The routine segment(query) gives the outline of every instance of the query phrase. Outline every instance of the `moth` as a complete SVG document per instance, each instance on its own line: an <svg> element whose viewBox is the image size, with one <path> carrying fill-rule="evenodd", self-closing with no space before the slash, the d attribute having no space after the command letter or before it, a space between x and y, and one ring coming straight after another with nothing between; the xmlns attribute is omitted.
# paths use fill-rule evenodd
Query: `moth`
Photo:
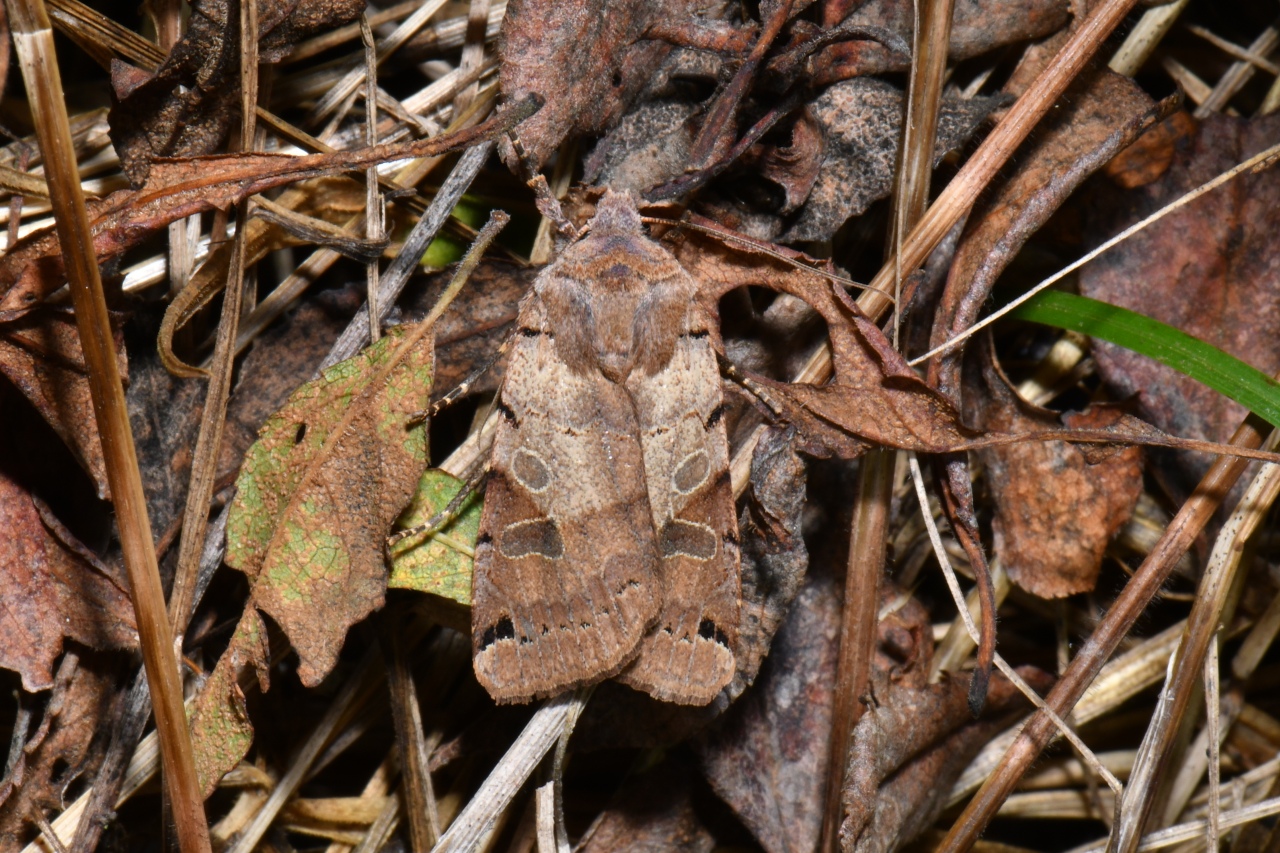
<svg viewBox="0 0 1280 853"><path fill-rule="evenodd" d="M506 375L496 404L499 415L476 550L473 584L472 637L475 673L498 702L525 702L614 676L662 701L705 706L734 674L740 604L739 549L717 351L721 345L714 317L699 299L697 283L666 250L647 237L630 196L606 192L586 232L543 271L520 306Z"/></svg>

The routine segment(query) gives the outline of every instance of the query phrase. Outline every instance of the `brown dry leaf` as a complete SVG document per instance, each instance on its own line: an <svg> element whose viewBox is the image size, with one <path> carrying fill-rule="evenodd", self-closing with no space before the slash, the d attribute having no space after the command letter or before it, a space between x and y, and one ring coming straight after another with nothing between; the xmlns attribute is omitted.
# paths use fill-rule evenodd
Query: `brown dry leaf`
<svg viewBox="0 0 1280 853"><path fill-rule="evenodd" d="M1058 441L1032 441L977 451L987 470L988 489L995 503L994 550L1014 584L1042 598L1057 598L1093 590L1107 544L1128 520L1142 490L1142 453L1138 447L1110 448L1111 452L1100 457L1097 446L1086 448ZM976 391L973 410L984 428L1010 433L1062 427L1056 413L1024 402L1009 386L988 346L983 348L982 383L969 383ZM1096 405L1083 412L1061 418L1071 428L1104 429L1120 414L1114 406Z"/></svg>
<svg viewBox="0 0 1280 853"><path fill-rule="evenodd" d="M1146 314L1220 348L1270 375L1280 371L1280 253L1275 235L1280 232L1280 172L1272 169L1242 176L1163 219L1098 258L1080 272L1081 294ZM1087 225L1087 238L1097 243L1280 139L1280 114L1249 120L1218 116L1207 117L1192 140L1175 150L1171 166L1161 179L1128 192L1100 184ZM1243 407L1198 382L1128 350L1100 342L1093 348L1101 376L1119 397L1136 394L1143 416L1165 431L1181 436L1225 441L1245 415ZM1202 455L1178 452L1179 470L1170 472L1173 496L1188 494L1212 460Z"/></svg>
<svg viewBox="0 0 1280 853"><path fill-rule="evenodd" d="M931 345L935 346L969 328L989 296L999 276L1030 237L1037 232L1090 174L1102 167L1155 117L1152 100L1129 78L1102 69L1075 82L1067 105L1053 113L1021 159L1017 173L976 213L951 266L946 289L936 313ZM956 379L959 374L958 352L930 364L930 378L944 391L959 395Z"/></svg>
<svg viewBox="0 0 1280 853"><path fill-rule="evenodd" d="M715 846L715 839L699 822L692 805L690 779L695 770L679 757L672 757L639 775L629 778L615 794L609 807L601 813L575 849L581 853L662 853L669 850L681 853L709 853Z"/></svg>
<svg viewBox="0 0 1280 853"><path fill-rule="evenodd" d="M878 650L873 663L869 703L854 730L842 796L844 815L839 833L843 853L890 853L930 826L944 808L952 783L987 741L1008 722L1007 713L1027 703L1015 687L999 673L992 679L982 719L974 720L968 704L969 674L951 674L935 685L927 683L934 649L927 612L913 599L880 621ZM1049 676L1031 666L1017 671L1035 689L1043 691L1053 682Z"/></svg>
<svg viewBox="0 0 1280 853"><path fill-rule="evenodd" d="M831 577L816 575L805 585L775 640L756 686L736 704L699 747L704 772L713 789L731 807L768 853L808 853L816 848L822 820L823 791L830 748L831 717L840 626L839 593Z"/></svg>
<svg viewBox="0 0 1280 853"><path fill-rule="evenodd" d="M266 628L256 609L250 605L245 610L229 644L202 687L189 716L194 757L201 789L206 798L212 794L222 776L242 760L252 744L254 732L248 714L241 682L251 672L256 673L260 689L264 692L269 688L269 653Z"/></svg>
<svg viewBox="0 0 1280 853"><path fill-rule="evenodd" d="M1068 20L1071 5L1065 0L956 0L947 57L953 62L973 57L1006 45L1043 37L1060 29ZM828 82L858 76L906 70L908 65L880 44L869 41L856 41L830 46L816 60L818 82ZM871 0L843 19L846 23L885 27L910 42L914 23L914 4L909 0ZM839 8L848 4L833 2L831 14L824 11L824 17L832 24L841 20Z"/></svg>
<svg viewBox="0 0 1280 853"><path fill-rule="evenodd" d="M94 649L136 648L137 639L132 607L124 581L80 544L46 512L42 513L30 493L0 470L0 518L4 519L4 535L0 539L0 588L4 589L5 605L0 611L0 666L20 673L25 691L45 690L53 685L53 666L63 649L65 637Z"/></svg>
<svg viewBox="0 0 1280 853"><path fill-rule="evenodd" d="M152 162L145 186L139 189L122 190L87 205L95 251L101 263L142 242L160 228L189 215L229 207L250 196L286 184L358 169L382 162L440 154L461 149L510 128L538 108L534 100L507 104L488 120L469 128L424 140L390 143L361 149L299 156L265 153L239 153ZM63 262L57 235L51 226L22 237L0 259L0 321L8 321L28 313L64 283Z"/></svg>
<svg viewBox="0 0 1280 853"><path fill-rule="evenodd" d="M619 120L633 99L640 94L672 46L644 36L654 22L680 22L691 18L698 3L687 0L665 3L654 0L512 0L508 5L499 47L501 89L506 98L519 98L532 93L546 99L543 109L519 126L517 135L537 166L542 166L567 138L607 130ZM509 145L503 157L513 163Z"/></svg>
<svg viewBox="0 0 1280 853"><path fill-rule="evenodd" d="M11 773L0 782L0 851L18 851L33 838L34 828L30 826L32 809L40 809L47 816L63 807L67 790L76 780L95 774L107 731L107 723L118 691L118 674L112 670L116 662L109 657L82 652L64 654L40 724L21 746L18 755L9 757L13 764Z"/></svg>
<svg viewBox="0 0 1280 853"><path fill-rule="evenodd" d="M799 215L782 236L782 241L829 240L845 221L864 212L872 202L889 195L898 150L904 98L903 91L881 80L861 78L832 85L808 107L819 128L824 144L805 148L818 156L819 164L789 164L788 171L801 173L816 168L817 173ZM969 100L947 97L940 109L934 162L969 138L990 112L1002 103L1001 98L976 98ZM774 176L766 171L765 176L785 186L786 175Z"/></svg>
<svg viewBox="0 0 1280 853"><path fill-rule="evenodd" d="M74 316L68 312L43 310L9 323L0 324L0 371L19 389L66 444L80 464L93 478L102 499L111 498L89 389L88 378ZM121 374L127 376L127 364L121 338L117 335L115 342Z"/></svg>
<svg viewBox="0 0 1280 853"><path fill-rule="evenodd" d="M1176 148L1194 136L1199 124L1186 111L1179 111L1150 128L1131 144L1112 159L1103 170L1104 174L1120 188L1130 190L1149 184L1163 176L1172 163Z"/></svg>
<svg viewBox="0 0 1280 853"><path fill-rule="evenodd" d="M333 667L349 627L382 604L387 586L383 540L410 497L427 461L425 428L410 424L412 415L428 406L434 353L430 334L418 339L419 328L397 327L360 355L327 369L320 378L300 387L259 432L259 439L246 455L228 523L227 564L242 571L254 584L251 604L269 615L280 625L299 654L299 675L304 685L315 686Z"/></svg>
<svg viewBox="0 0 1280 853"><path fill-rule="evenodd" d="M240 49L239 5L225 0L195 0L185 33L153 75L114 60L111 74L117 101L110 114L111 137L126 175L136 187L146 182L151 162L158 157L176 157L209 154L218 150L239 113L239 65ZM279 62L297 41L354 21L365 9L365 0L257 0L258 54L262 63Z"/></svg>
<svg viewBox="0 0 1280 853"><path fill-rule="evenodd" d="M799 450L818 456L857 457L873 444L936 453L963 449L973 444L979 434L965 426L950 402L920 379L875 324L868 321L842 287L802 264L798 269L777 256L777 247L770 253L697 235L686 235L674 251L684 267L708 288L703 297L714 301L731 288L752 284L798 297L819 313L827 324L835 375L827 385L776 382L761 376L750 377L768 397L768 404L796 429ZM818 263L794 251L790 256L812 268Z"/></svg>

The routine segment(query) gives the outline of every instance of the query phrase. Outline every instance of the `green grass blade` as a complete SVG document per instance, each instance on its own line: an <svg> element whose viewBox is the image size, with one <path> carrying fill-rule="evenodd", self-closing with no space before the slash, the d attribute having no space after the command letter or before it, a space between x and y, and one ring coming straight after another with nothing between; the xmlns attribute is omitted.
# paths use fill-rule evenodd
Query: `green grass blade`
<svg viewBox="0 0 1280 853"><path fill-rule="evenodd" d="M1074 331L1115 344L1147 356L1216 390L1261 416L1274 425L1280 426L1280 383L1255 368L1211 345L1168 325L1133 311L1088 298L1056 291L1044 291L1013 311L1011 317Z"/></svg>

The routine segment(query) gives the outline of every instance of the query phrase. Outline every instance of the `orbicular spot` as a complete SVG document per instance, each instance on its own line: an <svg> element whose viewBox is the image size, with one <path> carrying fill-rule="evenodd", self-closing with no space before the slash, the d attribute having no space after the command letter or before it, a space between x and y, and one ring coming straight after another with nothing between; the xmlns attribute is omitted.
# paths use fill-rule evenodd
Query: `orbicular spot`
<svg viewBox="0 0 1280 853"><path fill-rule="evenodd" d="M480 649L482 651L493 645L496 641L513 639L515 635L514 624L509 617L503 616L494 624L487 627L482 635Z"/></svg>
<svg viewBox="0 0 1280 853"><path fill-rule="evenodd" d="M716 555L718 539L712 529L706 525L679 519L670 519L664 525L660 534L660 547L665 557L685 556L700 560L708 560Z"/></svg>
<svg viewBox="0 0 1280 853"><path fill-rule="evenodd" d="M728 647L728 639L726 634L712 621L708 619L702 619L699 625L698 632L699 637L704 639L711 640L722 646Z"/></svg>
<svg viewBox="0 0 1280 853"><path fill-rule="evenodd" d="M551 481L551 474L547 465L540 456L524 448L518 448L513 455L512 462L512 472L517 481L530 491L537 493L546 489Z"/></svg>
<svg viewBox="0 0 1280 853"><path fill-rule="evenodd" d="M672 477L672 485L679 494L688 494L694 491L706 481L710 472L710 464L708 455L703 449L687 455L677 468Z"/></svg>
<svg viewBox="0 0 1280 853"><path fill-rule="evenodd" d="M551 559L557 559L563 556L564 550L563 541L556 525L552 520L543 518L511 523L501 532L499 547L504 556L510 559L516 559L527 556L538 555Z"/></svg>

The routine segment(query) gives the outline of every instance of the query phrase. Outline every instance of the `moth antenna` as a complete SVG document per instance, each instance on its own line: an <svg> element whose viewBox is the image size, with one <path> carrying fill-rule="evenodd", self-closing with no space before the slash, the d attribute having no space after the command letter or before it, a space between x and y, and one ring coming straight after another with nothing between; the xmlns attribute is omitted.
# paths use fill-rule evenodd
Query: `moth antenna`
<svg viewBox="0 0 1280 853"><path fill-rule="evenodd" d="M478 493L489 472L488 466L484 466L477 474L466 481L461 489L442 510L420 525L394 533L385 539L384 550L387 561L391 561L393 547L404 539L421 535L425 539L440 531L458 516L462 507L471 498Z"/></svg>
<svg viewBox="0 0 1280 853"><path fill-rule="evenodd" d="M722 375L736 383L762 404L776 417L785 419L785 414L783 409L775 400L768 390L738 368L733 362L723 355L717 352L717 359Z"/></svg>
<svg viewBox="0 0 1280 853"><path fill-rule="evenodd" d="M647 224L658 224L678 228L688 228L726 241L739 243L798 269L816 274L838 283L860 290L876 292L895 302L895 294L818 268L807 265L776 250L767 243L723 228L710 226L685 220L674 220L641 215L641 221Z"/></svg>
<svg viewBox="0 0 1280 853"><path fill-rule="evenodd" d="M520 166L521 175L535 194L535 204L539 212L553 224L557 233L570 240L575 240L580 236L578 230L567 220L559 201L551 191L545 176L540 173L518 137L513 131L509 131L508 136Z"/></svg>

